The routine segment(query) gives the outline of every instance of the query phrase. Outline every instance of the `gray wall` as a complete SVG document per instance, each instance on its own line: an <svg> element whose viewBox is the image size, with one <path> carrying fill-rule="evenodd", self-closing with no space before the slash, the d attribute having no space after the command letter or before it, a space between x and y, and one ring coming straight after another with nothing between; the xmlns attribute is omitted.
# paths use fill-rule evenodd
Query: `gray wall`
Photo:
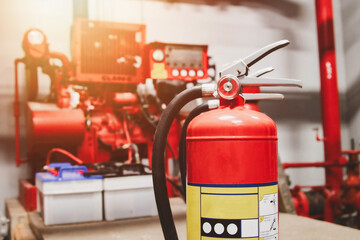
<svg viewBox="0 0 360 240"><path fill-rule="evenodd" d="M4 207L4 199L18 196L18 179L29 177L30 167L26 164L22 164L18 169L15 165L14 125L13 108L14 84L14 59L24 56L21 46L22 39L25 32L30 28L38 28L43 30L47 35L51 49L69 54L70 50L70 33L69 31L72 20L72 1L54 0L50 1L42 0L26 1L28 0L2 0L0 3L0 73L1 78L0 85L0 168L0 212ZM23 66L20 66L19 72L20 88L20 94L24 99L24 81ZM25 131L23 118L24 110L21 123L22 147L22 156L25 157L24 135ZM46 77L42 77L41 81L43 90L49 82ZM22 111L25 107L22 103Z"/></svg>
<svg viewBox="0 0 360 240"><path fill-rule="evenodd" d="M105 1L89 0L89 17L93 19L140 23L147 24L147 42L157 41L202 44L209 44L209 53L216 62L218 69L225 63L247 55L265 45L281 39L290 39L291 45L271 55L253 68L255 70L272 65L276 70L268 76L301 79L304 83L304 89L278 88L268 90L274 92L284 92L287 98L282 102L265 102L261 104L262 110L273 118L278 125L279 145L279 155L284 162L305 161L323 161L323 144L315 141L314 127L321 127L320 101L318 92L320 87L318 61L315 11L313 1L305 0L275 0L209 1L193 0L166 1L146 0L109 0ZM1 136L0 161L1 190L0 195L0 206L5 198L17 196L17 178L27 176L29 168L26 164L16 169L14 162L14 125L12 108L14 75L13 60L22 56L21 43L22 37L27 29L34 27L42 29L47 35L51 50L65 52L69 57L70 41L70 28L72 20L72 0L31 0L2 0L0 4L0 55L0 70L2 78L0 85L1 112L0 125ZM335 0L337 54L339 87L343 106L346 106L345 95L349 83L344 79L354 67L356 63L345 68L342 32L348 31L346 25L343 30L341 16L352 10L350 2L347 11L345 5L340 6L339 0ZM318 169L308 169L306 170L289 170L293 184L324 184L324 172ZM345 119L342 130L343 147L349 147L349 132ZM45 76L41 79L43 88L48 82ZM359 128L359 123L350 123L353 129ZM348 49L345 47L345 59L349 59ZM21 87L24 88L24 79L21 73ZM342 108L343 117L348 116ZM360 46L354 41L354 45Z"/></svg>
<svg viewBox="0 0 360 240"><path fill-rule="evenodd" d="M348 0L343 2L341 7L343 26L344 48L346 72L346 86L347 84L346 92L347 114L347 120L349 124L349 129L350 135L349 137L354 139L355 148L360 149L360 40L359 42L360 34L359 28L360 22L360 5L360 1L354 0Z"/></svg>

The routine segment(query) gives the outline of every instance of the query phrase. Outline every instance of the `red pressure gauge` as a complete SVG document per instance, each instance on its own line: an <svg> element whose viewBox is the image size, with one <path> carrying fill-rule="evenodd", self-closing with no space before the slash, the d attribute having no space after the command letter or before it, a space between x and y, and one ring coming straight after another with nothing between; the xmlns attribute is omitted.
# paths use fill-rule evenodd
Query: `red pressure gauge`
<svg viewBox="0 0 360 240"><path fill-rule="evenodd" d="M23 48L27 56L28 56L35 59L39 59L44 57L49 52L48 49L48 45L47 41L46 36L41 30L32 28L34 29L29 29L25 34L23 40Z"/></svg>
<svg viewBox="0 0 360 240"><path fill-rule="evenodd" d="M240 91L240 85L239 81L236 76L230 75L225 75L225 76L221 78L218 82L218 93L220 97L227 100L231 100L235 98L239 95Z"/></svg>

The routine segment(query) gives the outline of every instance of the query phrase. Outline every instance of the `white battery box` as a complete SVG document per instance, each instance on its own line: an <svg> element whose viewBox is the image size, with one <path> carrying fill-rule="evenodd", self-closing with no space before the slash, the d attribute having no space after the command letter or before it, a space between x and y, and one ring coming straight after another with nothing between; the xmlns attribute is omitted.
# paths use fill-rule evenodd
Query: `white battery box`
<svg viewBox="0 0 360 240"><path fill-rule="evenodd" d="M102 198L103 182L103 177L98 175L86 177L81 173L87 172L87 168L84 166L73 166L68 163L56 163L49 166L58 169L58 175L48 172L36 173L36 186L38 190L38 196L40 209L45 225L49 225L95 221L101 221L103 214L102 208L103 204Z"/></svg>
<svg viewBox="0 0 360 240"><path fill-rule="evenodd" d="M133 218L138 217L153 216L157 215L157 211L154 194L152 176L150 175L135 175L133 176L125 176L104 178L104 212L105 220L109 221L119 219Z"/></svg>

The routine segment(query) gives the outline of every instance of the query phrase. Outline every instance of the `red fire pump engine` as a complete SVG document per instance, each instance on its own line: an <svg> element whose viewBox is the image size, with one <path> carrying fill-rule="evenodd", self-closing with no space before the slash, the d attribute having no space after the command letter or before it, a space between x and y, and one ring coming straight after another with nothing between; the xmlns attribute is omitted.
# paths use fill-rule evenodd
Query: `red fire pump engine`
<svg viewBox="0 0 360 240"><path fill-rule="evenodd" d="M316 12L318 31L318 39L321 81L322 118L323 126L323 136L322 140L317 134L317 141L324 141L325 162L295 163L284 163L282 168L297 168L316 167L325 168L326 177L324 186L295 186L292 190L293 201L296 209L297 214L325 220L355 227L357 221L357 227L360 228L360 188L359 161L358 157L360 150L355 150L353 145L351 150L341 150L340 127L339 95L337 85L336 62L333 20L332 0L316 0ZM344 179L343 172L344 167L346 170L346 176ZM311 191L304 191L302 190L310 187Z"/></svg>
<svg viewBox="0 0 360 240"><path fill-rule="evenodd" d="M32 164L34 173L51 161L72 161L78 164L84 164L101 171L114 164L123 163L139 163L141 159L148 159L151 166L153 136L159 115L162 111L162 103L167 104L179 91L177 87L170 95L161 86L160 80L169 82L174 76L161 77L152 74L154 65L159 63L159 51L153 50L154 44L145 45L145 25L122 23L115 23L80 19L76 19L73 26L72 63L64 54L50 51L45 34L40 29L29 29L23 39L24 58L15 60L15 92L14 111L16 126L16 165L26 161ZM207 78L207 46L171 44L161 43L165 52L161 63L167 63L165 68L184 65L183 53L191 53L195 60L193 64L197 74L193 76L189 65L187 69L188 77L174 78L183 83ZM27 159L20 158L20 131L19 122L20 116L18 82L18 63L24 63L26 71L27 114L26 119ZM38 95L38 67L50 78L50 93L45 97ZM176 159L180 127L174 129L170 135L168 143L168 158ZM27 196L20 196L27 210L33 210L36 202ZM27 195L31 189L28 183L21 181L20 195ZM152 77L156 87L156 91L146 82L147 77ZM168 187L170 196L174 194L172 187ZM200 71L205 72L201 77Z"/></svg>
<svg viewBox="0 0 360 240"><path fill-rule="evenodd" d="M160 219L165 239L178 239L167 194L164 161L165 141L174 118L179 110L188 102L196 98L220 96L220 102L209 101L203 110L201 105L191 112L187 120L191 118L186 135L186 160L182 163L187 165L185 175L182 168L182 181L186 183L187 221L187 239L192 240L213 237L224 239L233 238L259 238L269 237L278 238L278 225L277 146L276 125L269 117L257 111L250 110L244 107L245 100L278 99L284 98L281 94L260 94L242 93L243 87L276 86L302 86L301 82L297 80L249 77L249 67L270 53L289 44L286 40L272 44L245 58L234 62L220 72L220 79L217 85L211 84L205 84L183 91L172 100L161 116L155 135L153 153L153 178L155 195Z"/></svg>
<svg viewBox="0 0 360 240"><path fill-rule="evenodd" d="M25 34L23 42L23 48L25 52L25 58L16 60L16 64L21 61L25 63L26 69L30 76L27 80L28 92L27 140L27 153L30 161L38 161L54 147L66 149L70 152L76 152L78 157L87 163L91 163L108 161L119 156L124 145L128 145L126 152L133 152L143 151L134 149L132 143L141 144L151 146L151 132L140 126L146 122L142 120L140 107L135 104L139 101L136 92L136 85L144 81L144 74L138 62L142 57L142 50L145 45L145 25L117 24L83 20L76 20L74 26L73 57L73 63L70 62L64 54L49 51L46 37L40 30L32 29ZM37 67L41 67L44 73L48 74L50 79L50 92L45 102L37 101ZM50 64L51 58L59 58L63 66L59 67ZM17 166L21 161L19 154L19 149L17 149ZM16 87L15 101L18 105L17 85ZM129 154L129 162L134 158Z"/></svg>

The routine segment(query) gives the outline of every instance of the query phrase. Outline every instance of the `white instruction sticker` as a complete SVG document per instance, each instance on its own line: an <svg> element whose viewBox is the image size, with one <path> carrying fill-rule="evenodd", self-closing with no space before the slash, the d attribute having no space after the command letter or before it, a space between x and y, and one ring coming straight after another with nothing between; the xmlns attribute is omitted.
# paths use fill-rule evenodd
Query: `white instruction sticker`
<svg viewBox="0 0 360 240"><path fill-rule="evenodd" d="M260 224L260 237L271 237L276 236L277 238L278 230L278 215L276 212L276 214L264 216L259 218ZM271 239L273 238L268 238Z"/></svg>
<svg viewBox="0 0 360 240"><path fill-rule="evenodd" d="M272 193L274 194L265 194L260 202L260 207L259 205L260 214L258 215L263 216L278 213L278 202L277 204L278 198L278 194L276 193Z"/></svg>

